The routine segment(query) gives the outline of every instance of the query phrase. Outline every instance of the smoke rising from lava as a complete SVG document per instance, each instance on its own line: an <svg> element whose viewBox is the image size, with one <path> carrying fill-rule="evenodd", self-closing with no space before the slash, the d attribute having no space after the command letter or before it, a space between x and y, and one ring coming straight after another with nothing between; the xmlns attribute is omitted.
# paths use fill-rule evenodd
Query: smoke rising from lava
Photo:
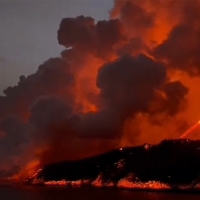
<svg viewBox="0 0 200 200"><path fill-rule="evenodd" d="M33 159L39 159L39 163L43 164L64 159L74 159L102 152L119 146L134 145L146 142L157 142L163 138L178 138L188 126L198 117L200 96L195 89L200 83L200 62L199 53L200 49L199 22L200 4L198 0L187 1L165 0L146 1L132 0L114 0L114 7L110 12L111 19L96 22L92 17L79 16L75 18L66 18L61 21L57 37L59 44L66 47L59 58L51 58L40 65L35 73L27 77L21 76L18 85L4 90L5 96L0 96L0 170L0 176L5 176L5 170L10 169L14 173Z"/></svg>

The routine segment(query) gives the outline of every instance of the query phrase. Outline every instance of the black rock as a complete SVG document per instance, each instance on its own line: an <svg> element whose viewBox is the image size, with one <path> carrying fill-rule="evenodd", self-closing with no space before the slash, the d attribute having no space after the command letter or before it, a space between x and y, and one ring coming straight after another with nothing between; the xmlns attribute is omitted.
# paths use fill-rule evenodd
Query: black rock
<svg viewBox="0 0 200 200"><path fill-rule="evenodd" d="M121 148L96 156L74 161L66 161L50 164L45 166L33 176L27 179L26 182L31 184L40 183L52 183L49 181L55 181L53 183L63 180L67 182L71 182L79 180L89 180L89 184L94 183L95 180L101 183L101 185L108 185L110 183L118 187L121 180L125 180L130 184L126 187L139 188L148 188L159 189L154 183L162 183L163 185L167 185L168 189L197 189L200 181L200 140L176 139L178 140L164 140L160 143L156 145L145 144L140 146Z"/></svg>

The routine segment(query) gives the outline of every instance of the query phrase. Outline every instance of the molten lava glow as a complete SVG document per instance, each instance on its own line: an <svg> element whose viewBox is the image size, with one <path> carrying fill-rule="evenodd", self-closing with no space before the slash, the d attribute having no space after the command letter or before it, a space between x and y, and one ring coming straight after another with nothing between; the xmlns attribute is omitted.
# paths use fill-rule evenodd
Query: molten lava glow
<svg viewBox="0 0 200 200"><path fill-rule="evenodd" d="M162 183L158 181L151 181L143 183L141 182L131 182L126 179L122 179L117 183L117 187L122 188L140 189L144 189L159 190L169 190L170 188L170 186L164 183Z"/></svg>
<svg viewBox="0 0 200 200"><path fill-rule="evenodd" d="M34 160L30 162L25 166L25 167L19 174L14 177L19 180L23 180L24 178L29 177L36 176L37 174L40 170L40 169L38 170L40 163L40 161L38 160Z"/></svg>
<svg viewBox="0 0 200 200"><path fill-rule="evenodd" d="M120 180L116 183L110 181L106 182L103 181L101 175L99 175L94 181L88 180L83 180L69 181L65 180L55 181L48 181L44 182L43 180L34 180L32 184L35 185L57 186L61 186L80 187L86 185L91 185L91 186L100 188L101 187L114 187L130 189L141 189L160 190L170 190L171 188L170 186L164 183L162 183L158 181L138 182L131 181L126 178L124 178Z"/></svg>
<svg viewBox="0 0 200 200"><path fill-rule="evenodd" d="M184 134L179 137L181 138L186 138L196 130L196 129L200 127L200 119L196 124L187 130Z"/></svg>

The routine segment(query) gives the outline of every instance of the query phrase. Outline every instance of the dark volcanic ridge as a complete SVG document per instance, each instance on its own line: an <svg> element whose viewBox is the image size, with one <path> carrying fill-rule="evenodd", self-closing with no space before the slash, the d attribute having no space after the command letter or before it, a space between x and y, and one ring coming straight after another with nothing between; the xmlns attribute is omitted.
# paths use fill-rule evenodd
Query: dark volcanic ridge
<svg viewBox="0 0 200 200"><path fill-rule="evenodd" d="M140 146L121 148L99 155L80 160L70 161L66 161L50 164L45 166L25 181L27 184L40 185L53 185L76 186L90 185L100 187L114 187L138 189L167 190L200 190L200 140L176 139L178 140L164 140L156 145L145 144Z"/></svg>

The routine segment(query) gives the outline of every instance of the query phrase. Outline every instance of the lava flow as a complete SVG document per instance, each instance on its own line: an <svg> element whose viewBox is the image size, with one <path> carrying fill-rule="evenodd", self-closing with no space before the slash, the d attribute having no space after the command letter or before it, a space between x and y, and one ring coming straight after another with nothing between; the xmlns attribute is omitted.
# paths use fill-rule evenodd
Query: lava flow
<svg viewBox="0 0 200 200"><path fill-rule="evenodd" d="M191 134L197 129L200 127L200 119L196 124L187 130L184 134L179 137L181 138L186 138Z"/></svg>
<svg viewBox="0 0 200 200"><path fill-rule="evenodd" d="M111 187L126 188L148 190L161 190L184 191L200 191L200 140L196 141L181 139L175 140L165 140L156 145L152 145L146 144L141 146L125 148L121 148L99 155L75 161L64 161L47 165L26 180L26 184L37 185L43 185L52 186L59 185L71 187L78 187L87 185L97 187Z"/></svg>

